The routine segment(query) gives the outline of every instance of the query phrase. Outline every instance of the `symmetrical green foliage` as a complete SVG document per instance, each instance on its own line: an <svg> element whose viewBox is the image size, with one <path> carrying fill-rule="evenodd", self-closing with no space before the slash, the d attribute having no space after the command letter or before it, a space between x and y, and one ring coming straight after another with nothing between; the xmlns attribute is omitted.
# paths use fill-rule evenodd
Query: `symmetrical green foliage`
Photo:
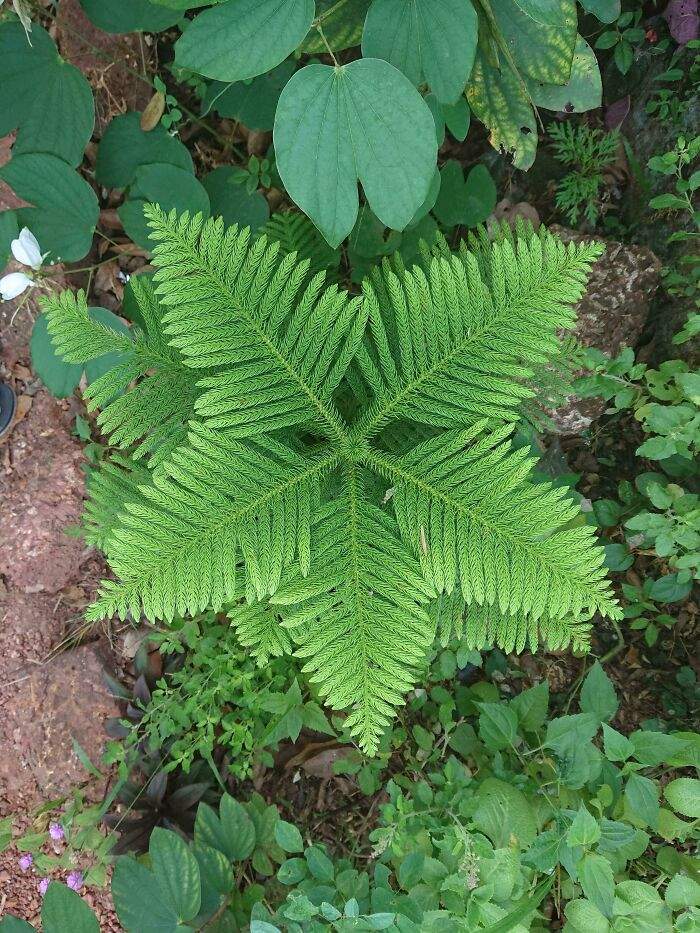
<svg viewBox="0 0 700 933"><path fill-rule="evenodd" d="M563 245L545 231L476 238L458 254L443 253L408 272L398 264L377 269L359 298L324 284L324 273L308 276L309 262L234 227L146 207L154 238L155 291L145 277L136 288L146 329L133 342L90 320L82 295L47 299L45 307L56 348L71 363L118 348L127 361L89 386L89 405L103 407L99 423L113 444L152 456L152 479L113 467L91 483L90 535L102 539L117 581L105 581L90 619L116 614L165 620L227 606L246 643L266 656L287 641L270 634L281 624L331 708L353 708L349 723L362 746L371 752L403 694L413 684L435 632L434 597L452 594L469 630L470 607L484 607L494 618L477 624L498 643L520 645L541 637L563 645L595 611L618 615L590 527L570 525L578 510L559 489L528 480L533 461L508 442L523 400L535 395L529 383L558 351L557 330L571 326L588 267L601 251L597 244Z"/></svg>

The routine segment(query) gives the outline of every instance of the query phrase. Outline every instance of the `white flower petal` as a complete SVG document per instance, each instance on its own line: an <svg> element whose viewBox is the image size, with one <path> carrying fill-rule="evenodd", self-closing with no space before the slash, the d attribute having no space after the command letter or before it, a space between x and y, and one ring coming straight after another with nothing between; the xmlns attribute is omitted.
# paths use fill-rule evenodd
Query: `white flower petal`
<svg viewBox="0 0 700 933"><path fill-rule="evenodd" d="M28 228L25 227L20 233L18 238L12 241L11 247L14 258L19 262L35 270L40 269L43 259L38 241Z"/></svg>
<svg viewBox="0 0 700 933"><path fill-rule="evenodd" d="M24 273L18 272L5 275L0 281L0 296L3 300L7 301L17 297L23 293L26 289L34 285L34 280Z"/></svg>

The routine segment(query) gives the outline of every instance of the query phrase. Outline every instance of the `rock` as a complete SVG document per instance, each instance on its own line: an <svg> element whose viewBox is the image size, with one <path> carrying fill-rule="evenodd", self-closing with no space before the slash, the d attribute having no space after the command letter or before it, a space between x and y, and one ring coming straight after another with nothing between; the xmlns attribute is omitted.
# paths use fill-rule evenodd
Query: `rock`
<svg viewBox="0 0 700 933"><path fill-rule="evenodd" d="M577 306L578 321L573 335L585 346L594 347L612 356L617 355L624 346L635 346L646 325L652 300L660 283L661 261L645 246L626 245L607 239L605 252L593 266L586 293ZM557 431L562 434L580 434L604 411L605 404L602 400L570 398L568 403L551 413ZM549 228L565 242L590 241L590 237L555 225Z"/></svg>

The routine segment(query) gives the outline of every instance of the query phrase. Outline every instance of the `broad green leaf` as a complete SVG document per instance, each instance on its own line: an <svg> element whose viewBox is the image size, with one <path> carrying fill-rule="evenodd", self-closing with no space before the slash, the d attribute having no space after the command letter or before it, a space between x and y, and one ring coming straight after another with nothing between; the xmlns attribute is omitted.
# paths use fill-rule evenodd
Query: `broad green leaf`
<svg viewBox="0 0 700 933"><path fill-rule="evenodd" d="M580 704L582 712L594 714L601 722L609 720L615 715L619 706L619 702L612 683L600 664L597 660L584 680L581 692Z"/></svg>
<svg viewBox="0 0 700 933"><path fill-rule="evenodd" d="M534 21L542 25L557 26L561 25L561 3L556 0L514 0L515 5L519 8L520 11Z"/></svg>
<svg viewBox="0 0 700 933"><path fill-rule="evenodd" d="M606 933L611 929L608 920L591 901L579 898L568 903L565 908L565 913L567 920L567 932L572 933Z"/></svg>
<svg viewBox="0 0 700 933"><path fill-rule="evenodd" d="M256 840L255 826L243 805L228 795L224 795L220 804L220 818L223 831L226 835L228 849L227 853L233 861L242 861L249 857L255 848Z"/></svg>
<svg viewBox="0 0 700 933"><path fill-rule="evenodd" d="M645 766L654 767L663 763L673 763L673 759L689 746L686 739L654 731L638 730L630 735L630 741L634 749L633 754L637 761Z"/></svg>
<svg viewBox="0 0 700 933"><path fill-rule="evenodd" d="M12 210L0 211L0 268L4 266L11 256L11 242L19 236L19 227L16 213Z"/></svg>
<svg viewBox="0 0 700 933"><path fill-rule="evenodd" d="M364 23L372 0L346 0L340 3L336 0L316 0L316 17L322 21L323 35L333 51L339 51L360 44ZM300 47L304 53L318 54L327 52L326 46L317 29L313 28Z"/></svg>
<svg viewBox="0 0 700 933"><path fill-rule="evenodd" d="M478 164L471 169L465 180L459 161L449 160L440 171L440 181L439 192L432 212L446 227L453 227L461 224L470 227L483 223L494 210L497 199L496 186L486 166Z"/></svg>
<svg viewBox="0 0 700 933"><path fill-rule="evenodd" d="M479 50L467 89L467 100L473 113L490 131L489 142L497 150L512 154L514 167L527 170L534 162L537 145L537 128L534 112L523 85L504 61L499 71Z"/></svg>
<svg viewBox="0 0 700 933"><path fill-rule="evenodd" d="M295 63L288 59L269 72L249 81L238 81L227 85L221 82L212 82L208 87L202 101L202 112L206 114L214 110L223 117L237 120L250 129L257 130L269 130L273 128L275 114L279 97L284 87L296 69Z"/></svg>
<svg viewBox="0 0 700 933"><path fill-rule="evenodd" d="M63 160L49 154L25 154L16 156L0 170L0 178L6 182L18 196L34 206L20 208L15 211L20 227L28 227L37 238L43 251L50 251L49 262L65 261L73 262L82 258L89 252L99 213L97 197L88 183Z"/></svg>
<svg viewBox="0 0 700 933"><path fill-rule="evenodd" d="M607 858L594 853L587 853L583 858L578 867L579 880L585 896L608 918L612 915L615 892L615 885L612 867Z"/></svg>
<svg viewBox="0 0 700 933"><path fill-rule="evenodd" d="M165 7L174 10L178 10L184 12L188 10L200 7L213 5L218 2L225 2L225 0L148 0L152 4Z"/></svg>
<svg viewBox="0 0 700 933"><path fill-rule="evenodd" d="M201 883L201 905L200 910L203 915L211 915L220 905L222 898L231 893L235 881L231 864L224 854L216 849L201 843L193 843L192 848L192 853L197 861L199 867Z"/></svg>
<svg viewBox="0 0 700 933"><path fill-rule="evenodd" d="M209 197L212 216L222 216L227 227L237 224L241 227L250 227L252 231L256 231L268 221L270 214L268 202L260 191L248 192L245 186L237 182L235 170L229 166L222 166L215 169L202 179L202 184Z"/></svg>
<svg viewBox="0 0 700 933"><path fill-rule="evenodd" d="M128 200L117 210L126 232L133 242L145 248L151 247L150 230L143 213L143 207L149 203L158 204L165 212L175 209L179 212L189 211L191 215L201 213L207 218L210 213L210 204L208 194L200 182L190 173L167 163L142 165L138 168L128 192Z"/></svg>
<svg viewBox="0 0 700 933"><path fill-rule="evenodd" d="M291 197L313 220L331 245L336 246L351 232L358 212L358 178L371 208L385 225L400 230L407 226L425 199L434 174L437 149L432 115L418 92L398 70L382 60L361 59L339 68L314 63L296 72L281 94L275 124L274 137L278 171Z"/></svg>
<svg viewBox="0 0 700 933"><path fill-rule="evenodd" d="M313 877L322 882L332 882L334 878L335 872L334 866L332 862L319 846L309 846L305 852L305 857L308 868Z"/></svg>
<svg viewBox="0 0 700 933"><path fill-rule="evenodd" d="M50 883L43 901L41 913L42 926L44 933L95 933L99 933L99 925L96 917L90 908L75 891L60 883Z"/></svg>
<svg viewBox="0 0 700 933"><path fill-rule="evenodd" d="M562 753L573 746L579 746L583 743L588 742L594 737L598 729L599 721L595 715L588 713L559 717L549 721L547 726L545 746L557 752Z"/></svg>
<svg viewBox="0 0 700 933"><path fill-rule="evenodd" d="M474 62L477 43L477 16L470 0L374 0L368 12L362 39L363 55L368 58L380 58L388 61L401 71L417 86L425 80L441 103L455 104L463 92Z"/></svg>
<svg viewBox="0 0 700 933"><path fill-rule="evenodd" d="M175 46L177 64L210 78L226 82L238 81L265 73L280 63L301 43L308 31L314 16L314 0L229 0L200 14L186 30Z"/></svg>
<svg viewBox="0 0 700 933"><path fill-rule="evenodd" d="M475 824L479 830L489 837L496 848L509 846L514 836L520 848L527 848L534 840L537 834L537 825L533 809L529 801L522 792L508 783L495 778L487 778L480 786L476 794L479 804L473 818Z"/></svg>
<svg viewBox="0 0 700 933"><path fill-rule="evenodd" d="M501 750L510 746L514 743L517 736L518 717L515 711L504 703L479 703L479 736L489 750L494 751Z"/></svg>
<svg viewBox="0 0 700 933"><path fill-rule="evenodd" d="M632 814L653 829L657 827L659 811L659 790L657 785L651 780L633 772L628 778L624 793L625 801Z"/></svg>
<svg viewBox="0 0 700 933"><path fill-rule="evenodd" d="M101 30L111 33L122 34L138 31L158 32L170 27L182 18L182 10L174 9L145 0L80 0L81 5L89 19ZM196 1L187 6L197 6Z"/></svg>
<svg viewBox="0 0 700 933"><path fill-rule="evenodd" d="M665 900L669 907L674 910L679 910L688 907L695 907L700 906L700 884L695 880L685 875L677 874L672 878L667 887L665 894Z"/></svg>
<svg viewBox="0 0 700 933"><path fill-rule="evenodd" d="M572 61L570 77L566 83L561 85L537 82L531 79L527 81L529 91L533 101L539 107L554 111L562 111L568 113L580 113L600 107L602 100L602 84L600 72L595 54L589 45L581 36L577 36L576 45Z"/></svg>
<svg viewBox="0 0 700 933"><path fill-rule="evenodd" d="M421 850L407 853L399 866L397 873L397 879L400 885L404 890L408 891L423 880L423 871L425 860L425 854Z"/></svg>
<svg viewBox="0 0 700 933"><path fill-rule="evenodd" d="M223 853L229 860L233 859L234 845L228 837L216 812L207 803L200 803L195 817L195 844L205 845Z"/></svg>
<svg viewBox="0 0 700 933"><path fill-rule="evenodd" d="M665 799L676 812L694 819L700 818L700 780L693 778L677 778L669 783L664 790Z"/></svg>
<svg viewBox="0 0 700 933"><path fill-rule="evenodd" d="M275 829L275 839L284 852L291 853L302 852L304 848L302 836L299 830L295 825L283 820L279 820L276 824Z"/></svg>
<svg viewBox="0 0 700 933"><path fill-rule="evenodd" d="M111 890L118 918L128 933L177 933L179 926L178 916L169 904L161 887L153 874L144 865L129 857L123 857L118 860L113 874Z"/></svg>
<svg viewBox="0 0 700 933"><path fill-rule="evenodd" d="M587 11L593 14L602 22L608 24L616 21L620 14L621 8L621 0L580 0L581 6Z"/></svg>
<svg viewBox="0 0 700 933"><path fill-rule="evenodd" d="M197 861L182 838L174 832L157 827L152 832L149 844L149 852L152 870L164 893L165 899L181 921L191 920L199 913L201 901L200 882L200 873Z"/></svg>
<svg viewBox="0 0 700 933"><path fill-rule="evenodd" d="M597 821L583 803L581 803L578 811L566 835L566 842L571 847L581 846L589 847L599 840L601 836L601 828Z"/></svg>
<svg viewBox="0 0 700 933"><path fill-rule="evenodd" d="M520 5L514 0L491 0L491 10L522 76L547 84L564 84L569 80L576 41L576 30L577 20L575 0L554 0L549 6L552 22L545 24L539 22L526 12L524 3ZM527 3L530 11L536 6L542 9L544 4Z"/></svg>
<svg viewBox="0 0 700 933"><path fill-rule="evenodd" d="M446 125L450 132L457 140L462 141L466 138L469 129L471 112L467 103L465 97L461 96L455 104L441 106L442 114Z"/></svg>
<svg viewBox="0 0 700 933"><path fill-rule="evenodd" d="M535 732L543 726L547 717L547 710L549 706L549 684L544 680L528 690L524 690L511 700L510 704L517 714L519 723L526 732Z"/></svg>
<svg viewBox="0 0 700 933"><path fill-rule="evenodd" d="M617 883L615 892L616 898L624 904L629 906L636 915L646 921L658 921L660 929L664 919L664 906L658 891L650 884L632 879L624 879Z"/></svg>
<svg viewBox="0 0 700 933"><path fill-rule="evenodd" d="M80 163L94 127L94 105L90 85L78 69L62 60L54 42L43 28L35 22L30 46L21 23L3 22L0 26L0 138L18 128L17 137L12 150L13 157L30 152L52 153L74 167Z"/></svg>
<svg viewBox="0 0 700 933"><path fill-rule="evenodd" d="M0 933L28 933L35 933L35 928L26 921L9 915L6 915L0 919Z"/></svg>
<svg viewBox="0 0 700 933"><path fill-rule="evenodd" d="M140 126L140 114L136 112L128 112L114 118L107 127L99 145L95 169L96 181L108 188L125 188L131 184L138 169L141 165L153 163L168 163L194 174L194 169L191 156L185 146L159 125L149 132L144 132Z"/></svg>
<svg viewBox="0 0 700 933"><path fill-rule="evenodd" d="M602 726L605 756L611 761L625 761L634 753L634 747L631 741L619 732L607 725L607 723L603 723Z"/></svg>

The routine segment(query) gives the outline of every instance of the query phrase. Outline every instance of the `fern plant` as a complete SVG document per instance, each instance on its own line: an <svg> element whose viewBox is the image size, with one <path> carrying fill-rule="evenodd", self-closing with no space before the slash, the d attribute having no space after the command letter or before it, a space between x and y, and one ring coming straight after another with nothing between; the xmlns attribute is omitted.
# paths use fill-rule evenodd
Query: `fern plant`
<svg viewBox="0 0 700 933"><path fill-rule="evenodd" d="M350 710L348 722L361 747L371 754L403 695L414 684L436 632L464 631L473 645L522 649L525 644L583 645L593 613L620 617L590 525L574 523L578 510L562 489L528 479L534 461L509 441L523 402L534 395L533 382L559 350L558 329L571 328L590 264L601 252L597 243L563 245L546 231L502 232L492 243L483 229L455 254L426 255L423 265L406 271L399 260L376 269L357 298L324 281L324 273L308 275L309 261L282 254L280 244L199 216L177 216L148 205L156 286L144 277L134 280L146 327L131 340L90 319L84 294L48 298L44 304L56 350L73 363L119 349L129 359L87 389L88 406L102 408L98 421L115 446L124 449L90 479L87 536L104 548L116 579L105 581L88 617L93 620L114 615L169 621L176 616L225 609L241 642L262 659L295 650L332 709Z"/></svg>
<svg viewBox="0 0 700 933"><path fill-rule="evenodd" d="M569 122L550 124L547 129L552 139L552 146L556 160L572 169L556 185L556 205L572 225L576 225L581 213L592 226L597 222L600 211L600 191L604 182L603 169L616 161L619 141L619 131L614 131L607 133L582 124L577 126Z"/></svg>

